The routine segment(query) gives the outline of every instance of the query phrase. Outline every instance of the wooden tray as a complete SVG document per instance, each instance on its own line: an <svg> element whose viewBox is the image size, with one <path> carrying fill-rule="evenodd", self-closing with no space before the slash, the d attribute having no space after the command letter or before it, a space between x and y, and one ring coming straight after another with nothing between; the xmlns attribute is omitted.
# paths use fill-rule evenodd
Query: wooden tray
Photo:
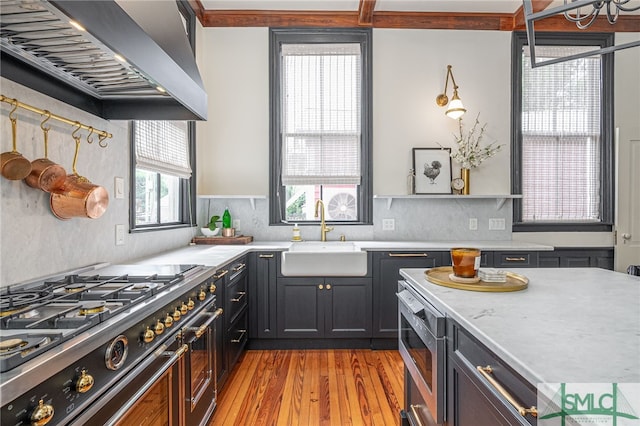
<svg viewBox="0 0 640 426"><path fill-rule="evenodd" d="M439 285L464 290L484 292L506 292L524 290L528 285L528 279L524 276L510 272L506 272L506 282L486 282L481 280L477 283L471 284L461 283L455 282L450 280L449 276L452 272L452 266L445 267L437 267L426 270L425 273L426 279L430 282Z"/></svg>
<svg viewBox="0 0 640 426"><path fill-rule="evenodd" d="M240 245L249 243L253 241L253 236L248 236L239 235L234 237L214 236L210 237L202 236L194 237L192 240L193 243L198 244L221 245Z"/></svg>

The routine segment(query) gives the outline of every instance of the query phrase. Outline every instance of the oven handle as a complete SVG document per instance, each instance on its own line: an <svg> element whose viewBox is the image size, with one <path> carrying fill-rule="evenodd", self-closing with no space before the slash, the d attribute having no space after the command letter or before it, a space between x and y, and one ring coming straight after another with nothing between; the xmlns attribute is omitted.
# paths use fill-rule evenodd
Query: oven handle
<svg viewBox="0 0 640 426"><path fill-rule="evenodd" d="M141 388L131 397L127 403L122 406L106 424L112 425L128 411L132 407L136 404L142 395L150 389L164 373L176 363L186 352L189 348L188 345L184 344L175 351L159 370L155 372L142 388ZM171 352L164 352L163 355L167 355Z"/></svg>
<svg viewBox="0 0 640 426"><path fill-rule="evenodd" d="M411 404L410 407L412 413L416 423L417 423L417 426L423 426L420 416L417 411L417 405Z"/></svg>
<svg viewBox="0 0 640 426"><path fill-rule="evenodd" d="M533 406L529 408L526 408L519 403L504 387L497 382L497 380L490 375L493 371L493 369L490 365L484 366L486 367L478 366L476 367L477 371L511 404L522 417L524 417L528 414L530 414L534 417L538 416L537 408Z"/></svg>
<svg viewBox="0 0 640 426"><path fill-rule="evenodd" d="M215 312L211 313L205 313L211 317L203 324L199 327L190 327L189 330L194 331L196 338L202 337L206 331L215 320L221 316L223 312L223 308L218 308Z"/></svg>

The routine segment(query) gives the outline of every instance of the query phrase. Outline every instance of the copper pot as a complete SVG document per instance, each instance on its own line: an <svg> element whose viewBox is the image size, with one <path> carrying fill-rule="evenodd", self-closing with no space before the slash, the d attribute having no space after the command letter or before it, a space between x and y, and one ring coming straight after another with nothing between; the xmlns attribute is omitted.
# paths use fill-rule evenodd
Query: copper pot
<svg viewBox="0 0 640 426"><path fill-rule="evenodd" d="M44 158L37 159L31 162L31 173L25 178L25 182L31 187L38 188L46 192L51 192L51 190L58 188L63 184L67 176L65 169L61 166L48 159L48 134L49 128L43 126L50 117L50 112L48 117L40 124L44 134Z"/></svg>
<svg viewBox="0 0 640 426"><path fill-rule="evenodd" d="M15 110L15 109L9 114L12 130L12 141L13 147L12 151L2 153L0 160L2 176L10 180L21 180L27 177L31 171L31 162L22 156L17 150L16 134L17 132L17 119L11 116Z"/></svg>
<svg viewBox="0 0 640 426"><path fill-rule="evenodd" d="M52 190L50 196L50 205L52 213L59 219L69 219L73 217L85 217L95 219L101 217L106 210L109 202L109 196L107 191L104 187L93 184L87 179L76 174L69 174L66 178L62 185L58 188Z"/></svg>

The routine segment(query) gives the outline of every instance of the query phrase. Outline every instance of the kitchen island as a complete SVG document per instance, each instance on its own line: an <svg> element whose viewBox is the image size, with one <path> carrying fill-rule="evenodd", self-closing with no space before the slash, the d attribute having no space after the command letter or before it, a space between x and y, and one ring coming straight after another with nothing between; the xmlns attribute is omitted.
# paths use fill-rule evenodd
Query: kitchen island
<svg viewBox="0 0 640 426"><path fill-rule="evenodd" d="M425 280L424 269L402 269L401 274L430 302L446 316L453 319L532 384L547 382L557 383L566 382L585 383L640 382L640 277L594 268L520 269L516 272L529 278L529 287L521 291L500 293L465 291L437 285Z"/></svg>

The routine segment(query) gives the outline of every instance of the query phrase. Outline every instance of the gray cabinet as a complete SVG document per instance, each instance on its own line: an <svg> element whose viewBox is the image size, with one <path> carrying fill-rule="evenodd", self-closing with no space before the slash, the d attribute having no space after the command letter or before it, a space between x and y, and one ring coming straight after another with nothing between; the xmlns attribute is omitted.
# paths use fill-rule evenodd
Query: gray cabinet
<svg viewBox="0 0 640 426"><path fill-rule="evenodd" d="M525 251L509 251L505 252L499 251L495 251L493 254L493 266L497 268L534 268L538 267L538 252L532 251L531 252Z"/></svg>
<svg viewBox="0 0 640 426"><path fill-rule="evenodd" d="M220 339L217 335L217 351L222 346L222 355L220 355L222 366L215 369L221 369L222 379L218 387L219 390L226 380L228 373L232 371L248 340L248 304L247 295L248 285L247 262L246 256L226 265L218 271L217 276L224 277L223 307L223 328Z"/></svg>
<svg viewBox="0 0 640 426"><path fill-rule="evenodd" d="M391 252L374 252L373 257L374 270L373 275L373 338L398 338L398 314L396 293L398 281L402 279L399 273L400 268L430 268L442 265L443 252L432 251L395 251Z"/></svg>
<svg viewBox="0 0 640 426"><path fill-rule="evenodd" d="M252 339L256 338L261 339L276 338L277 325L277 295L276 291L277 275L277 267L281 254L279 251L260 251L250 253L249 258L249 337Z"/></svg>
<svg viewBox="0 0 640 426"><path fill-rule="evenodd" d="M371 320L371 278L310 278L306 277L290 278L279 278L277 282L277 338L371 338Z"/></svg>
<svg viewBox="0 0 640 426"><path fill-rule="evenodd" d="M614 268L614 250L611 248L555 248L554 251L544 252L539 252L539 267L596 267L611 270Z"/></svg>
<svg viewBox="0 0 640 426"><path fill-rule="evenodd" d="M453 320L447 319L448 350L447 369L447 408L446 425L451 426L502 425L506 426L525 425L536 425L536 418L531 414L521 415L484 375L478 371L478 367L491 367L490 377L507 391L515 403L527 408L535 406L537 402L536 388L513 370L498 357Z"/></svg>

